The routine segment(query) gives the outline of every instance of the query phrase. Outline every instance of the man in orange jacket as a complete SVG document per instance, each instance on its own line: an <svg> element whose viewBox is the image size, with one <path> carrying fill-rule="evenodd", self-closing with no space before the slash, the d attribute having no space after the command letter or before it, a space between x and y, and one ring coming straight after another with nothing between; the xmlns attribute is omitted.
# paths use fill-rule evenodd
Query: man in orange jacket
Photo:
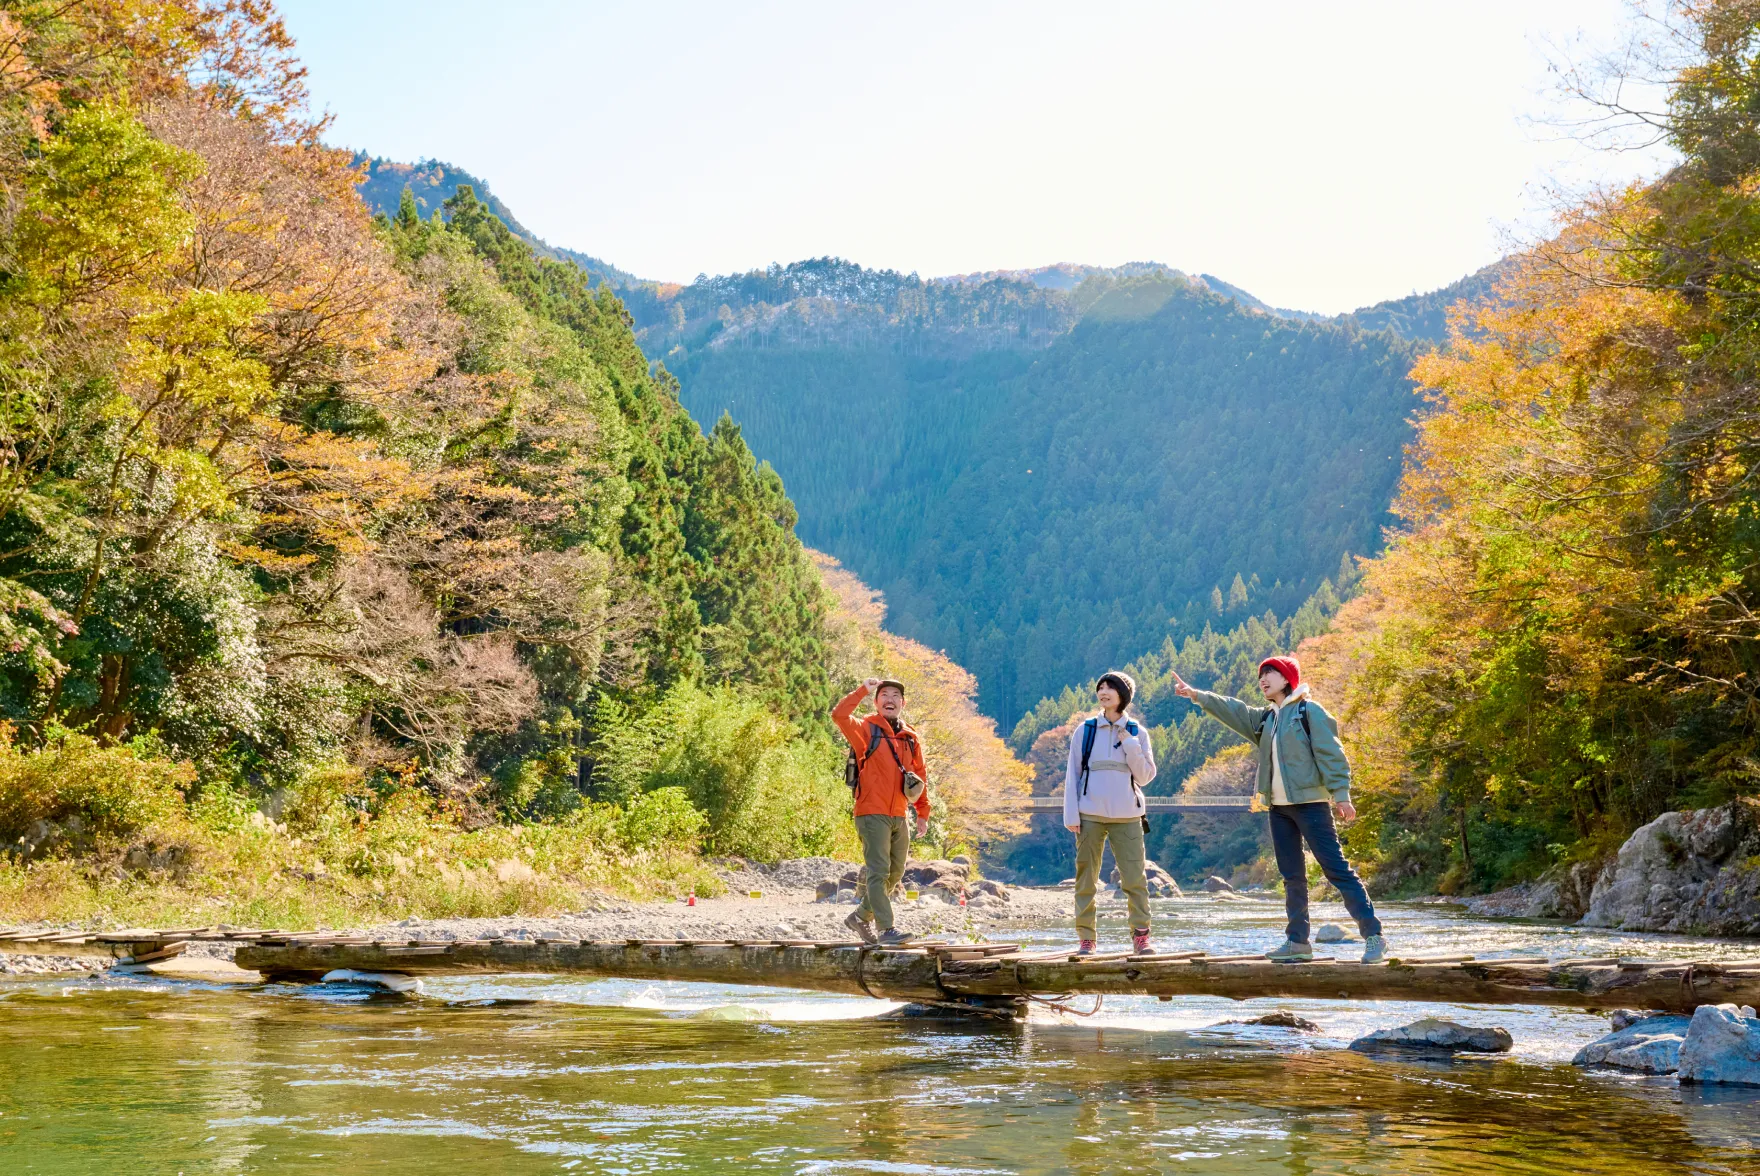
<svg viewBox="0 0 1760 1176"><path fill-rule="evenodd" d="M903 722L904 685L896 680L869 678L835 705L831 715L853 750L858 770L854 802L854 819L864 854L866 893L860 906L845 922L866 942L893 945L908 942L913 936L896 928L889 894L901 881L907 862L911 830L906 818L909 808L915 808L915 835L927 834L930 805L923 783L927 775L920 737ZM853 716L862 699L874 695L876 711L858 722Z"/></svg>

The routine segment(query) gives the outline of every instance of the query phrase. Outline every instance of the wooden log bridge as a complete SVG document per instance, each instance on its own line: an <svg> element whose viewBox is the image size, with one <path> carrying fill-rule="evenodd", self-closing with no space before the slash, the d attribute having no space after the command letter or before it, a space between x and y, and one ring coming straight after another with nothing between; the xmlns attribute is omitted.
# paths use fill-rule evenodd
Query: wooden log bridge
<svg viewBox="0 0 1760 1176"><path fill-rule="evenodd" d="M1136 956L1121 952L1079 957L1068 951L1024 951L1015 944L926 944L895 950L850 943L797 940L397 940L330 934L203 928L168 931L61 933L0 929L0 953L83 956L137 962L168 958L197 941L234 941L237 964L275 981L313 981L336 969L411 974L569 974L595 977L768 986L868 996L902 1002L1015 1008L1030 998L1084 994L1361 999L1689 1011L1706 1002L1760 1005L1760 957L1738 962L1615 959L1477 959L1464 955L1396 958L1375 966L1327 958L1299 964L1272 963L1261 956L1216 956L1194 951Z"/></svg>

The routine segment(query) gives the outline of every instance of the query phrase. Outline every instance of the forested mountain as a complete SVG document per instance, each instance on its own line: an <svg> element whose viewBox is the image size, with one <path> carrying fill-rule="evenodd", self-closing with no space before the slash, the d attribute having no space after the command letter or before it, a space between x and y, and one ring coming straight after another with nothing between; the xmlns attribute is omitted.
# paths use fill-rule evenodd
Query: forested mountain
<svg viewBox="0 0 1760 1176"><path fill-rule="evenodd" d="M1412 348L1392 336L1256 313L1170 270L1121 279L1095 274L1068 293L1004 277L973 283L931 283L827 261L685 288L672 294L673 326L650 311L644 339L664 337L685 405L702 421L729 413L776 466L802 510L801 533L887 593L892 627L948 654L978 675L984 709L1008 726L1046 694L1158 644L1175 627L1188 634L1268 609L1293 612L1338 565L1341 554L1376 550L1415 402L1406 378ZM862 302L837 300L836 290L860 289Z"/></svg>
<svg viewBox="0 0 1760 1176"><path fill-rule="evenodd" d="M420 216L425 219L437 213L446 219L445 204L461 186L469 186L491 214L503 222L513 235L530 245L538 256L553 260L570 261L582 268L594 282L603 281L618 289L642 284L635 276L603 260L575 250L549 244L524 227L483 180L462 169L434 159L415 164L402 163L356 153L353 163L364 170L364 178L358 189L371 211L389 217L397 214L404 189L409 188Z"/></svg>
<svg viewBox="0 0 1760 1176"><path fill-rule="evenodd" d="M1177 634L1231 626L1251 614L1293 612L1337 567L1342 554L1377 551L1416 401L1405 375L1418 349L1442 336L1445 305L1490 289L1484 272L1437 293L1389 302L1335 319L1271 307L1225 281L1143 262L1111 269L1071 264L930 279L823 258L676 285L635 282L601 268L632 315L642 347L679 378L681 401L706 428L727 414L783 478L801 513L800 534L886 593L894 629L951 655L979 677L983 709L1008 727L1043 697Z"/></svg>

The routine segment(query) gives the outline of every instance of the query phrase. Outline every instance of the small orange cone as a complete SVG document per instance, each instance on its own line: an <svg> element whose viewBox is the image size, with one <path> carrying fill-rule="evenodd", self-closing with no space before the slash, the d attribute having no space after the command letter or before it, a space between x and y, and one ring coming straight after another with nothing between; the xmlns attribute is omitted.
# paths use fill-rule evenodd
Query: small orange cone
<svg viewBox="0 0 1760 1176"><path fill-rule="evenodd" d="M687 906L694 907L696 904L696 897L693 890L687 898Z"/></svg>

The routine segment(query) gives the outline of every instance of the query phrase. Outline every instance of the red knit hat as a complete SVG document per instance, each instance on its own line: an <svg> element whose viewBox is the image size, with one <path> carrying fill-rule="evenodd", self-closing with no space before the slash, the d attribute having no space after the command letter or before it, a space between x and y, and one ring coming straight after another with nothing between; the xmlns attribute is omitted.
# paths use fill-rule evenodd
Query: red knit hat
<svg viewBox="0 0 1760 1176"><path fill-rule="evenodd" d="M1268 669L1276 670L1286 679L1289 689L1293 691L1300 684L1301 672L1299 662L1293 657L1269 657L1260 663L1259 671L1261 675Z"/></svg>

